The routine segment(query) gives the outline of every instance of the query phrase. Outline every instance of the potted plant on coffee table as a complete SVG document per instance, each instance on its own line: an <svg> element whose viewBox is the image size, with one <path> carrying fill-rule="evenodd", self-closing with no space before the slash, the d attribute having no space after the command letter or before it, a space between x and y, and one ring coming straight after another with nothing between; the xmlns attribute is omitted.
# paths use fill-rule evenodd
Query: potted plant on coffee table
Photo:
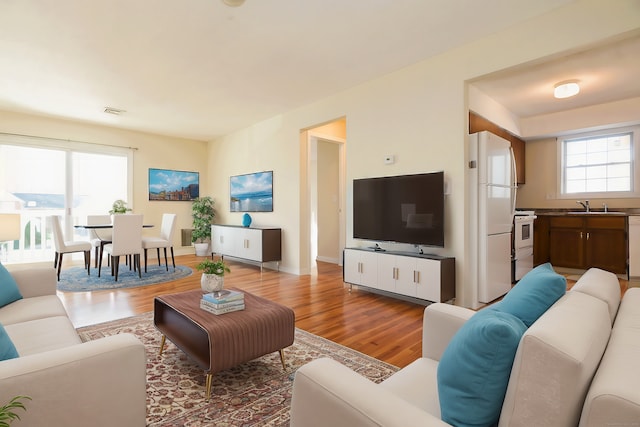
<svg viewBox="0 0 640 427"><path fill-rule="evenodd" d="M26 407L22 400L31 400L31 397L27 396L16 396L8 403L0 408L0 427L7 427L15 420L20 420L19 416L15 410L20 409L26 411Z"/></svg>
<svg viewBox="0 0 640 427"><path fill-rule="evenodd" d="M201 287L204 293L218 292L222 291L224 284L224 274L230 272L228 266L224 263L222 259L215 260L207 259L196 265L196 268L202 272L201 283Z"/></svg>
<svg viewBox="0 0 640 427"><path fill-rule="evenodd" d="M214 204L214 200L210 197L207 196L194 199L192 206L192 216L193 220L192 225L193 229L192 234L192 241L194 244L196 251L196 255L201 256L206 256L210 238L211 236L211 225L215 217Z"/></svg>

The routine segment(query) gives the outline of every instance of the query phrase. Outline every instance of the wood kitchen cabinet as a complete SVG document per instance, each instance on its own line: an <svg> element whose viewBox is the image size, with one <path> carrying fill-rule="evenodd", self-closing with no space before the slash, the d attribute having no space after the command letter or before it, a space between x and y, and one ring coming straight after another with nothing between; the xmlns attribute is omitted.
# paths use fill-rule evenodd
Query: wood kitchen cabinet
<svg viewBox="0 0 640 427"><path fill-rule="evenodd" d="M619 274L627 274L627 216L597 216L585 214L586 215L566 215L549 217L549 262L555 266L580 269L586 269L596 267Z"/></svg>

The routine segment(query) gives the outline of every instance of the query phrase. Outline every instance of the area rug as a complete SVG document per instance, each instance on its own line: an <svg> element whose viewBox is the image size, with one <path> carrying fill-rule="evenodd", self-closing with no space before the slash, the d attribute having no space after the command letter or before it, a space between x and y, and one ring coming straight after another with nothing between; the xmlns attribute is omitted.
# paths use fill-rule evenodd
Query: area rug
<svg viewBox="0 0 640 427"><path fill-rule="evenodd" d="M296 329L294 344L285 350L286 369L283 370L278 352L259 358L235 368L213 375L212 396L208 403L205 399L205 374L200 368L168 340L162 355L158 355L161 335L153 325L153 313L145 314L116 321L85 327L77 330L84 342L119 333L133 333L144 343L147 353L147 427L160 426L166 427L179 426L266 426L273 427L288 426L292 384L296 369L319 357L330 357L377 383L385 379L398 370L398 368L300 329Z"/></svg>
<svg viewBox="0 0 640 427"><path fill-rule="evenodd" d="M80 266L65 268L61 271L60 278L58 282L58 291L77 292L129 288L150 285L179 279L191 275L193 272L191 268L184 266L176 266L175 271L170 264L168 272L165 266L148 265L146 274L142 269L142 278L139 277L137 272L129 269L129 266L121 264L117 283L114 279L108 266L103 266L101 273L101 277L98 277L98 270L92 267L89 275L87 275L87 270Z"/></svg>

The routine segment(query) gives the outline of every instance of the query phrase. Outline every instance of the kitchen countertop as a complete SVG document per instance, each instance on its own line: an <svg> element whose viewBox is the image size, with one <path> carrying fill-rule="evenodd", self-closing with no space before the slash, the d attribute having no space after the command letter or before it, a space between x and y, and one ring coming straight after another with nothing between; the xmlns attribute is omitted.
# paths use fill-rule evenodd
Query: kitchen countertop
<svg viewBox="0 0 640 427"><path fill-rule="evenodd" d="M598 215L623 216L640 215L640 208L609 208L607 213L602 209L592 209L588 214L586 211L579 209L551 209L547 208L537 209L525 209L535 211L535 214L539 216L560 216L569 215L573 216L578 215Z"/></svg>

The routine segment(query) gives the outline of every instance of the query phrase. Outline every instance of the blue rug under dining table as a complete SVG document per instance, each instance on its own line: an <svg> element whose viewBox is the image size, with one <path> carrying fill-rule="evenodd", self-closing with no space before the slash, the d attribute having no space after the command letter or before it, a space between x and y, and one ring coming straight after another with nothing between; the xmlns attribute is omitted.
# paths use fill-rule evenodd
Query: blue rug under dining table
<svg viewBox="0 0 640 427"><path fill-rule="evenodd" d="M117 283L111 274L111 270L109 266L103 266L101 272L101 277L98 277L98 270L92 266L89 276L86 271L82 266L63 268L61 272L57 288L61 291L76 292L130 288L151 285L179 279L192 275L194 270L186 266L177 265L174 272L173 266L169 264L169 271L167 271L165 265L158 266L157 264L150 263L145 274L143 265L142 270L142 278L139 278L138 273L130 270L128 265L121 264Z"/></svg>

